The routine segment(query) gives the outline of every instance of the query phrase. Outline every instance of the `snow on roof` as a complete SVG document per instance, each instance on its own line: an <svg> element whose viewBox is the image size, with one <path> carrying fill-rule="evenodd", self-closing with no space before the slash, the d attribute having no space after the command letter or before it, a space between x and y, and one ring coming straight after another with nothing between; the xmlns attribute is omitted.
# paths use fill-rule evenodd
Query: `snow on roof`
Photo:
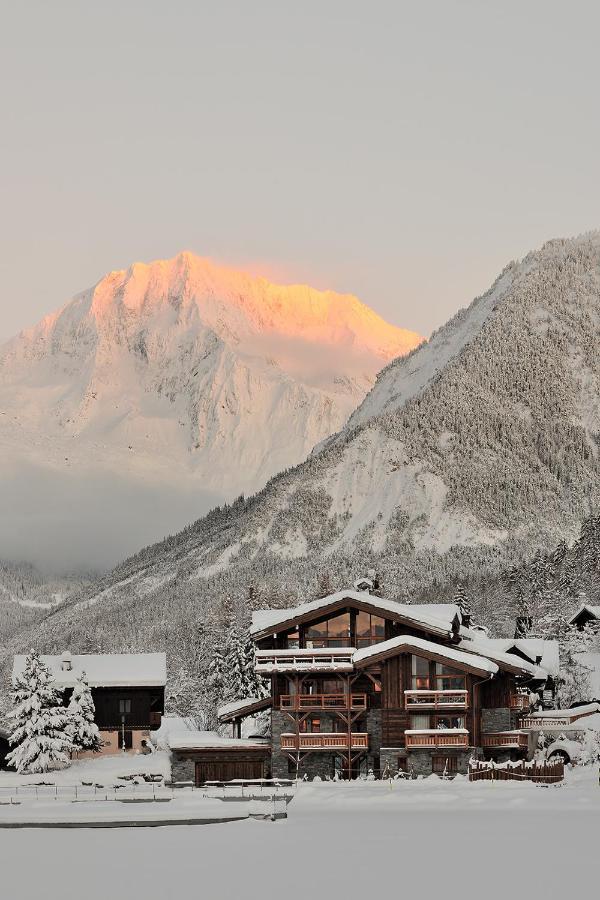
<svg viewBox="0 0 600 900"><path fill-rule="evenodd" d="M470 643L476 648L476 652L486 654L495 659L493 653L506 655L510 663L514 665L514 659L519 660L519 655L510 652L512 648L516 648L532 662L532 668L525 670L534 677L556 676L560 673L559 650L559 641L533 638L512 639L508 638L487 638L480 634L476 635L469 633L468 638L461 641L461 647L467 650ZM539 670L535 673L533 669ZM498 657L501 661L503 657Z"/></svg>
<svg viewBox="0 0 600 900"><path fill-rule="evenodd" d="M297 619L344 600L354 600L372 608L374 612L390 613L395 616L432 628L436 632L447 633L451 631L453 619L459 612L455 604L426 604L410 605L374 596L366 592L346 590L290 608L273 610L259 610L252 613L251 633L256 634L271 629L276 629L278 625ZM430 613L430 609L435 611Z"/></svg>
<svg viewBox="0 0 600 900"><path fill-rule="evenodd" d="M263 748L269 745L264 741L223 737L212 731L184 730L170 733L168 737L168 743L171 750L198 749L212 748L217 749L232 749Z"/></svg>
<svg viewBox="0 0 600 900"><path fill-rule="evenodd" d="M399 636L357 651L354 655L353 660L355 664L394 650L402 651L406 650L414 652L418 655L419 650L436 655L465 667L471 670L475 670L483 673L496 674L499 668L496 663L482 656L449 647L416 637L404 635Z"/></svg>
<svg viewBox="0 0 600 900"><path fill-rule="evenodd" d="M566 709L553 709L538 711L529 714L528 718L571 718L575 716L580 717L586 717L600 712L600 703L596 702Z"/></svg>
<svg viewBox="0 0 600 900"><path fill-rule="evenodd" d="M518 641L519 646L527 648L537 655L538 665L549 674L556 677L560 674L559 642L556 640L551 640L532 638L525 638Z"/></svg>
<svg viewBox="0 0 600 900"><path fill-rule="evenodd" d="M519 669L523 674L527 674L535 677L538 668L535 664L525 661L515 654L503 652L494 646L495 641L481 639L480 641L461 641L459 646L467 652L487 657L497 663L500 668Z"/></svg>
<svg viewBox="0 0 600 900"><path fill-rule="evenodd" d="M266 708L272 705L272 697L263 698L255 697L230 702L219 707L217 711L217 717L220 719L225 718L237 713L242 714L247 710L251 710L257 706L263 706Z"/></svg>
<svg viewBox="0 0 600 900"><path fill-rule="evenodd" d="M49 668L56 686L63 688L71 687L84 671L90 687L154 687L166 685L166 653L108 654L77 654L71 655L66 653L61 655L41 655L42 662ZM14 659L12 674L13 680L25 670L26 655L16 655Z"/></svg>
<svg viewBox="0 0 600 900"><path fill-rule="evenodd" d="M579 617L581 613L585 612L589 613L600 621L600 606L595 606L587 604L582 604L575 614L569 619L569 624L573 624L575 620Z"/></svg>

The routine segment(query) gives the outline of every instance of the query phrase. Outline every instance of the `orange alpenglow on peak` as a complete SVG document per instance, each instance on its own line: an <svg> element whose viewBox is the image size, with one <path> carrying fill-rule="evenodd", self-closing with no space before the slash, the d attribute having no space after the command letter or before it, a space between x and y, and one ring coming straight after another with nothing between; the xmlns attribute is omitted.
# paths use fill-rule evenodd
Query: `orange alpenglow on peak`
<svg viewBox="0 0 600 900"><path fill-rule="evenodd" d="M326 344L344 345L375 354L384 361L406 353L422 342L423 338L414 332L391 325L353 295L316 289L304 284L275 284L265 278L197 256L189 251L182 251L173 258L149 263L136 262L126 270L109 272L94 288L90 312L97 319L110 315L116 306L145 313L162 308L174 309L181 316L189 317L192 313L222 336L227 332L240 338L245 334L268 334Z"/></svg>

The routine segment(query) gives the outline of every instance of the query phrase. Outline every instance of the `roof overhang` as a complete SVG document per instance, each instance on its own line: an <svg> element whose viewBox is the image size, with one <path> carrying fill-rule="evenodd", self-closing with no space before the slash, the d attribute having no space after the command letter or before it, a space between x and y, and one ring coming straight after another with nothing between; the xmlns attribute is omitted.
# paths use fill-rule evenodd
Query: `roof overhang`
<svg viewBox="0 0 600 900"><path fill-rule="evenodd" d="M405 635L397 637L365 649L357 651L354 656L354 664L357 669L365 668L373 664L404 653L409 653L451 666L457 670L488 677L492 676L497 673L499 667L496 663L482 656L471 654L429 641Z"/></svg>
<svg viewBox="0 0 600 900"><path fill-rule="evenodd" d="M218 719L219 723L224 724L231 723L237 720L253 715L258 712L271 708L273 703L273 698L270 696L265 698L252 698L247 701L222 707L218 711Z"/></svg>
<svg viewBox="0 0 600 900"><path fill-rule="evenodd" d="M319 604L309 609L310 604L304 604L303 607L291 608L288 616L284 618L286 611L282 610L282 618L269 624L251 629L252 638L257 641L276 633L283 632L308 621L327 618L332 613L349 606L356 609L378 615L384 618L440 636L448 637L452 632L444 621L433 616L410 616L410 606L404 606L369 594L347 593L341 592L331 597L331 602Z"/></svg>

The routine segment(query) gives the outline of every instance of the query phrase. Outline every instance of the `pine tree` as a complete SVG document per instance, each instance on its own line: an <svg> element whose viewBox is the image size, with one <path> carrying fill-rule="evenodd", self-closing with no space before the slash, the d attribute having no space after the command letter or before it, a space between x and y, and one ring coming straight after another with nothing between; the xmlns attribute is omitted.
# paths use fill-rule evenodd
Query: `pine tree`
<svg viewBox="0 0 600 900"><path fill-rule="evenodd" d="M249 632L247 632L244 650L246 679L246 688L248 697L262 698L269 692L264 679L257 674L255 669L256 663L255 645Z"/></svg>
<svg viewBox="0 0 600 900"><path fill-rule="evenodd" d="M237 624L233 624L227 633L225 653L225 670L226 674L225 691L225 698L230 701L244 699L250 696L247 675L246 643L241 629Z"/></svg>
<svg viewBox="0 0 600 900"><path fill-rule="evenodd" d="M68 726L68 731L74 750L99 752L102 745L99 730L95 722L95 706L89 686L86 679L86 675L83 671L76 681L68 708L70 719Z"/></svg>
<svg viewBox="0 0 600 900"><path fill-rule="evenodd" d="M11 698L14 707L7 717L15 723L9 742L15 747L7 756L7 762L21 773L45 772L52 768L60 768L70 764L70 753L73 747L68 731L70 716L60 701L60 696L52 685L52 678L49 670L41 660L36 651L32 650L26 659L24 671L16 676Z"/></svg>

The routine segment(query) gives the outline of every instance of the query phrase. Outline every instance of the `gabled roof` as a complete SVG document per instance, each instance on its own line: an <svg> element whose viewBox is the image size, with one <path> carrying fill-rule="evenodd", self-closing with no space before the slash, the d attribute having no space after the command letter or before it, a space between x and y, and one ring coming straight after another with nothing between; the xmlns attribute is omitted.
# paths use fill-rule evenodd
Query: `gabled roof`
<svg viewBox="0 0 600 900"><path fill-rule="evenodd" d="M497 664L483 656L479 656L474 653L469 653L413 636L400 635L389 640L356 651L353 658L356 668L363 668L372 663L406 652L422 655L435 661L451 665L459 670L481 675L493 675L497 673L499 668Z"/></svg>
<svg viewBox="0 0 600 900"><path fill-rule="evenodd" d="M64 669L65 655L41 655L41 660L50 669L56 688L71 688L84 671L90 687L161 687L166 685L166 653L138 653L134 654L81 654L67 655L71 665L70 669ZM13 680L25 670L26 655L17 655L14 659L12 674Z"/></svg>
<svg viewBox="0 0 600 900"><path fill-rule="evenodd" d="M265 698L247 698L243 700L233 701L218 708L217 714L219 722L223 724L252 715L257 712L270 708L274 702L271 696L270 696Z"/></svg>
<svg viewBox="0 0 600 900"><path fill-rule="evenodd" d="M513 653L504 652L493 645L497 643L495 640L482 640L480 641L464 640L460 642L459 647L466 652L475 654L479 656L483 656L495 662L501 670L510 672L519 675L527 675L535 677L538 667L535 663L531 663L524 660L519 656Z"/></svg>
<svg viewBox="0 0 600 900"><path fill-rule="evenodd" d="M447 636L460 624L460 612L455 604L410 605L374 596L366 592L346 590L287 609L255 611L252 615L251 634L257 640L274 632L285 630L319 615L326 615L345 605L350 605L378 615L440 635Z"/></svg>
<svg viewBox="0 0 600 900"><path fill-rule="evenodd" d="M575 624L576 620L584 613L587 613L589 616L599 620L600 622L600 606L595 606L588 604L583 604L574 615L569 619L568 624Z"/></svg>

